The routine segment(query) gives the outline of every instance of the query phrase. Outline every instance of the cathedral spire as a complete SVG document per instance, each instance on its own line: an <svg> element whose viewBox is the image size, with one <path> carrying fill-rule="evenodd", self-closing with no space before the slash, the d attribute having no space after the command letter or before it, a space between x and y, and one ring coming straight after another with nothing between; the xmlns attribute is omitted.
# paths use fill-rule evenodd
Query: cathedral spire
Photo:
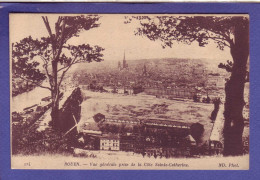
<svg viewBox="0 0 260 180"><path fill-rule="evenodd" d="M146 66L144 63L143 70L143 75L146 76L147 75L147 71Z"/></svg>
<svg viewBox="0 0 260 180"><path fill-rule="evenodd" d="M124 53L123 64L123 68L125 68L126 69L128 65L127 65L125 57L125 50Z"/></svg>

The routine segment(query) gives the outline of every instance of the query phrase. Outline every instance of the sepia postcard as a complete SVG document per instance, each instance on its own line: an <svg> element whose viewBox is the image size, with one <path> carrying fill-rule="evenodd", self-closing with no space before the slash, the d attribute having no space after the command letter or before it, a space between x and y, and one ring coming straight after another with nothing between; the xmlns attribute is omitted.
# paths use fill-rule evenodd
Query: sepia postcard
<svg viewBox="0 0 260 180"><path fill-rule="evenodd" d="M249 14L71 14L9 13L10 61L10 82L11 169L66 169L157 170L249 170L249 21Z"/></svg>

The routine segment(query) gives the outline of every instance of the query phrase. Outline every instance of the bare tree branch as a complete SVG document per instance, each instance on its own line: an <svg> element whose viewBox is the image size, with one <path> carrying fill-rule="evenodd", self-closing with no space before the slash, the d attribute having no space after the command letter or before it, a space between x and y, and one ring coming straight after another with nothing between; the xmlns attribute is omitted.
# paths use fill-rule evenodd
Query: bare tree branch
<svg viewBox="0 0 260 180"><path fill-rule="evenodd" d="M57 59L60 55L63 47L62 48L64 36L65 24L66 24L65 19L66 18L63 18L63 23L62 27L61 36L59 44L59 48L56 56Z"/></svg>
<svg viewBox="0 0 260 180"><path fill-rule="evenodd" d="M52 32L48 21L48 17L46 16L47 17L42 16L42 18L45 24L47 30L51 39L52 39Z"/></svg>
<svg viewBox="0 0 260 180"><path fill-rule="evenodd" d="M40 84L36 82L23 77L20 75L18 75L18 77L28 82L30 82L42 88L48 89L48 90L52 91L52 89L48 87L44 86L43 86Z"/></svg>
<svg viewBox="0 0 260 180"><path fill-rule="evenodd" d="M53 39L53 35L48 21L48 17L46 16L47 17L42 16L42 18L44 22L45 25L50 37L51 41L52 48L53 54L53 59L54 61L56 56L55 55L55 44Z"/></svg>
<svg viewBox="0 0 260 180"><path fill-rule="evenodd" d="M46 73L49 78L49 80L51 76L48 70L48 63L46 59L44 57L40 56L40 58L44 61L44 65L43 66L45 69Z"/></svg>
<svg viewBox="0 0 260 180"><path fill-rule="evenodd" d="M224 32L224 34L220 32L215 31L211 29L207 30L210 31L214 33L214 34L218 34L222 36L223 38L220 39L227 41L231 46L231 43L233 43L232 38L231 40L229 36L227 36ZM230 46L229 45L229 47L230 47Z"/></svg>
<svg viewBox="0 0 260 180"><path fill-rule="evenodd" d="M60 80L58 84L58 88L59 88L64 77L67 71L69 70L72 65L77 63L76 58L77 60L77 55L74 59L66 68L62 73Z"/></svg>

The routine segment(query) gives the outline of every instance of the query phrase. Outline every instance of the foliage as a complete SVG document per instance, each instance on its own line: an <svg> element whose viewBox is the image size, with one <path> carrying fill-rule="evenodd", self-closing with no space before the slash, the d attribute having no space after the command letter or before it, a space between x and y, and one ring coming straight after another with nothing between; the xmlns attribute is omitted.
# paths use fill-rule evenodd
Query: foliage
<svg viewBox="0 0 260 180"><path fill-rule="evenodd" d="M101 16L95 15L81 15L79 16L59 16L57 21L55 24L54 29L52 29L47 16L42 16L42 18L48 33L48 37L42 37L39 39L34 39L30 36L21 40L13 45L12 54L13 72L23 79L31 82L43 88L49 89L51 91L52 103L52 110L51 114L52 120L52 126L58 129L59 113L60 87L67 71L75 64L85 62L90 62L94 61L98 62L102 61L103 54L101 53L104 49L98 46L90 46L89 44L75 45L69 43L69 39L78 37L82 31L86 31L99 26L98 21ZM44 86L38 81L45 79L47 76L50 86ZM44 73L40 71L40 63L35 60L36 57L39 57L44 70Z"/></svg>
<svg viewBox="0 0 260 180"><path fill-rule="evenodd" d="M227 63L220 63L218 66L219 68L224 69L228 72L231 73L233 68L233 62L229 60L227 60ZM247 69L246 74L245 82L249 82L249 72Z"/></svg>
<svg viewBox="0 0 260 180"><path fill-rule="evenodd" d="M94 115L93 118L96 123L100 123L99 122L104 120L105 119L105 115L101 114L102 113L98 113Z"/></svg>
<svg viewBox="0 0 260 180"><path fill-rule="evenodd" d="M195 94L193 97L193 101L196 102L200 102L200 97L199 96Z"/></svg>
<svg viewBox="0 0 260 180"><path fill-rule="evenodd" d="M83 15L79 16L60 16L55 24L55 28L54 33L51 28L47 17L42 17L49 35L48 37L43 37L39 39L34 39L30 36L25 38L18 42L13 45L13 66L14 72L24 79L35 82L42 80L46 78L46 75L49 78L50 86L49 90L55 90L55 81L54 73L60 72L61 74L59 78L60 80L57 85L59 87L62 81L65 74L72 65L77 63L86 62L96 61L98 62L102 61L103 54L100 53L105 49L98 46L93 46L93 47L88 44L84 44L76 46L67 43L69 39L75 37L79 37L79 34L84 30L88 30L94 28L99 27L98 21L100 17L96 15L90 15L86 16ZM33 58L37 56L40 57L42 66L45 70L45 73L40 72L39 67L40 63ZM59 69L48 68L51 66L53 67L54 62L59 65Z"/></svg>
<svg viewBox="0 0 260 180"><path fill-rule="evenodd" d="M196 141L196 142L200 142L201 140L202 135L204 131L204 126L202 124L198 123L193 123L190 128L190 132L192 136Z"/></svg>
<svg viewBox="0 0 260 180"><path fill-rule="evenodd" d="M220 98L214 98L212 101L214 105L214 110L212 111L210 119L214 122L215 121L219 110L219 105L220 107L221 102Z"/></svg>
<svg viewBox="0 0 260 180"><path fill-rule="evenodd" d="M33 128L26 128L19 126L17 126L13 125L12 130L12 154L22 154L26 155L39 154L49 153L47 154L64 153L70 153L71 141L67 138L69 137L62 137L62 134L58 131L51 131L47 130L40 132Z"/></svg>
<svg viewBox="0 0 260 180"><path fill-rule="evenodd" d="M100 122L98 125L101 131L106 133L119 134L117 133L124 134L128 132L132 132L132 128L126 126L126 124L120 124L104 123Z"/></svg>
<svg viewBox="0 0 260 180"><path fill-rule="evenodd" d="M238 23L246 26L248 22L248 18L241 16L177 16L156 16L152 17L146 16L137 16L127 17L125 23L130 23L134 19L139 20L141 26L137 28L136 35L146 36L148 38L153 41L157 40L161 41L164 48L168 46L172 48L173 41L177 41L182 42L187 44L191 44L192 42L197 41L199 45L203 47L207 44L212 40L216 43L218 48L222 50L226 47L230 47L234 45L233 39L234 35L234 28Z"/></svg>
<svg viewBox="0 0 260 180"><path fill-rule="evenodd" d="M225 87L226 98L225 101L225 110L224 115L225 119L224 128L224 155L242 155L242 136L244 127L243 110L245 104L244 99L244 90L245 82L249 80L249 73L246 69L246 67L249 55L249 17L237 15L216 16L206 15L200 16L196 15L176 16L159 16L136 16L128 17L127 15L125 23L129 23L134 20L140 23L140 25L134 34L144 36L153 41L160 40L163 48L167 47L172 47L174 41L190 44L196 42L202 47L213 41L217 44L217 48L223 51L225 47L229 47L233 62L228 62L228 64L220 64L219 68L223 68L232 73L231 74L230 79L227 80Z"/></svg>
<svg viewBox="0 0 260 180"><path fill-rule="evenodd" d="M219 64L218 67L224 69L228 72L232 72L233 64L233 62L228 60L227 59L227 63L226 64L222 63Z"/></svg>

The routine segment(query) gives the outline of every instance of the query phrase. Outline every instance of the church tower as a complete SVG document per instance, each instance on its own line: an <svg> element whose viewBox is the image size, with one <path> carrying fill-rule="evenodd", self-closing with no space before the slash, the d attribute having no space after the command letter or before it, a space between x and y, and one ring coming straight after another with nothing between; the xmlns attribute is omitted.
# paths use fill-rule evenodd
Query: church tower
<svg viewBox="0 0 260 180"><path fill-rule="evenodd" d="M125 57L125 51L124 51L123 64L123 69L126 69L127 67L127 65Z"/></svg>
<svg viewBox="0 0 260 180"><path fill-rule="evenodd" d="M122 66L121 68L121 63L122 62L118 61L118 69L121 70Z"/></svg>
<svg viewBox="0 0 260 180"><path fill-rule="evenodd" d="M144 63L143 71L143 75L145 75L146 77L147 73L146 66Z"/></svg>

